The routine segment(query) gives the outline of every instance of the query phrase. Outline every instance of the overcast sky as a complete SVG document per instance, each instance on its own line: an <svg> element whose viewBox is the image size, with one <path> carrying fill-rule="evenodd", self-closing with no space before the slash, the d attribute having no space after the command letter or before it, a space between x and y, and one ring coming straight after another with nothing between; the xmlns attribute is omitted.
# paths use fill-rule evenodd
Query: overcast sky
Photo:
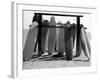
<svg viewBox="0 0 100 80"><path fill-rule="evenodd" d="M24 27L23 25L24 29L29 29L29 25L33 22L32 21L34 15L34 11L24 11L24 16L23 14L24 20ZM91 15L89 14L84 14L84 17L81 18L81 24L84 24L85 27L87 27L87 31L90 32L91 32ZM67 23L65 22L70 21L72 23L76 23L76 18L75 17L71 17L59 16L54 16L57 24L60 20L62 23ZM50 17L52 16L45 16L45 14L42 18L43 20L47 20L50 21Z"/></svg>

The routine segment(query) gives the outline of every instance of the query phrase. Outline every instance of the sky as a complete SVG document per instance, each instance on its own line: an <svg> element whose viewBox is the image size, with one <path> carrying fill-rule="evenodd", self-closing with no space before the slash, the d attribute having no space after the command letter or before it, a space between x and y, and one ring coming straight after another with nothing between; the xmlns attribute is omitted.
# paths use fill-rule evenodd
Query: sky
<svg viewBox="0 0 100 80"><path fill-rule="evenodd" d="M32 24L32 20L34 15L34 11L24 11L23 18L24 22L23 20L23 28L25 29L29 29L29 25ZM91 32L91 15L89 14L83 14L84 17L82 17L80 23L84 25L84 27L87 27L87 31L90 32ZM71 25L72 23L76 23L76 17L72 17L58 16L54 16L57 24L59 21L63 23L67 23L65 22L70 21ZM50 21L51 16L43 15L42 18L43 20L47 20Z"/></svg>

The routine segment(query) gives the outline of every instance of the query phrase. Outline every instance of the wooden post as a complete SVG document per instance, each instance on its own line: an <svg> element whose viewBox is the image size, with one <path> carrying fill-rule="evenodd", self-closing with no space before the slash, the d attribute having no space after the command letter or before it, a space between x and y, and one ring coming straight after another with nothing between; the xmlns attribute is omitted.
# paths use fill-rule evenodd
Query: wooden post
<svg viewBox="0 0 100 80"><path fill-rule="evenodd" d="M37 37L38 41L38 52L40 55L41 51L41 34L42 22L42 16L43 15L39 14L39 20L38 33L38 39Z"/></svg>
<svg viewBox="0 0 100 80"><path fill-rule="evenodd" d="M77 33L76 46L76 56L74 57L79 57L81 53L81 49L80 42L80 28L81 30L80 23L80 17L78 15L77 20Z"/></svg>

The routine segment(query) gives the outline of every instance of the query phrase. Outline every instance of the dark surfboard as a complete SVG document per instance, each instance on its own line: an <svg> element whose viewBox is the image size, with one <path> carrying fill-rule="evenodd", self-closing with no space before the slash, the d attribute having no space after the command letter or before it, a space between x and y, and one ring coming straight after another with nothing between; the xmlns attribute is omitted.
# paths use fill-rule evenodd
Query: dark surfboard
<svg viewBox="0 0 100 80"><path fill-rule="evenodd" d="M70 22L67 22L65 25L66 29L65 27L65 36L64 34L65 38L65 48L66 60L72 60L73 47L73 41L72 32L72 28Z"/></svg>

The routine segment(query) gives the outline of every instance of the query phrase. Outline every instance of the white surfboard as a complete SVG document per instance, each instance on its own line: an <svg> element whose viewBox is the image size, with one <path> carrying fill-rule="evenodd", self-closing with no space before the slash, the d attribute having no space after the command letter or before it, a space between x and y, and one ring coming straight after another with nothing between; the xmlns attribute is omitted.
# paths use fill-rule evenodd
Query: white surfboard
<svg viewBox="0 0 100 80"><path fill-rule="evenodd" d="M44 20L42 23L42 27L43 25L41 32L42 32L41 37L41 42L42 52L45 52L46 51L47 43L47 39L48 31L49 21L48 20Z"/></svg>
<svg viewBox="0 0 100 80"><path fill-rule="evenodd" d="M56 28L49 28L49 32L48 41L48 50L49 54L53 54L54 52L56 41ZM55 18L52 16L50 20L50 26L56 26Z"/></svg>
<svg viewBox="0 0 100 80"><path fill-rule="evenodd" d="M64 52L65 48L65 44L64 33L64 28L58 28L56 29L57 35L57 39L56 37L57 45L57 50L60 52ZM57 27L64 27L62 23L63 22L58 22L59 26Z"/></svg>

